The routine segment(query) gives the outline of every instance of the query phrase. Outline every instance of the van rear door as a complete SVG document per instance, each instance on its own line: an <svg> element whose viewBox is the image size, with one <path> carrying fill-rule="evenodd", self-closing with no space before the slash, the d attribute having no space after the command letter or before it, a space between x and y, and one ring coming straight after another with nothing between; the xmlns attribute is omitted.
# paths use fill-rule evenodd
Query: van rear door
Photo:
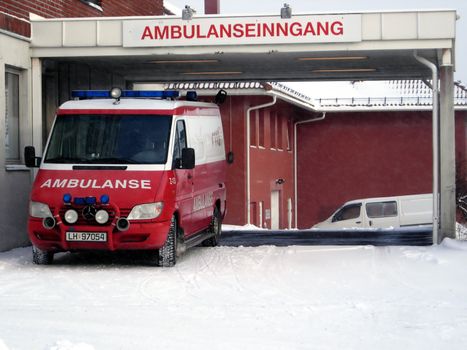
<svg viewBox="0 0 467 350"><path fill-rule="evenodd" d="M384 228L399 227L398 202L395 200L387 200L389 201L384 201L366 202L365 205L364 211L368 228Z"/></svg>

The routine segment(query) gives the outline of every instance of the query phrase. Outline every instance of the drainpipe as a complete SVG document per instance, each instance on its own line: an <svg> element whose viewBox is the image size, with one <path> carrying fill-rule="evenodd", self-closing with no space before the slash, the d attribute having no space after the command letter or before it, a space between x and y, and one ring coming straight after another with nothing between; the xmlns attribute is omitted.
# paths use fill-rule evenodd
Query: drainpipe
<svg viewBox="0 0 467 350"><path fill-rule="evenodd" d="M432 111L433 145L433 218L433 244L437 244L439 232L439 218L440 214L439 209L439 171L440 167L439 158L439 101L438 93L439 91L438 74L437 66L433 63L425 58L418 55L416 51L414 51L414 56L417 61L429 68L432 72L432 88L433 92L432 103L433 107Z"/></svg>
<svg viewBox="0 0 467 350"><path fill-rule="evenodd" d="M249 107L247 110L246 116L247 120L246 119L247 138L246 143L247 147L246 154L246 166L247 188L247 196L246 200L247 210L247 224L250 225L251 223L251 210L250 206L251 196L251 190L250 171L251 173L250 164L250 115L252 111L257 110L275 105L277 101L277 97L272 95L272 101L267 103L255 106Z"/></svg>
<svg viewBox="0 0 467 350"><path fill-rule="evenodd" d="M327 112L322 112L321 116L306 120L301 121L294 123L294 151L293 149L294 157L294 202L295 210L294 214L295 228L298 228L298 186L297 163L297 152L298 154L297 145L297 133L298 125L324 120Z"/></svg>

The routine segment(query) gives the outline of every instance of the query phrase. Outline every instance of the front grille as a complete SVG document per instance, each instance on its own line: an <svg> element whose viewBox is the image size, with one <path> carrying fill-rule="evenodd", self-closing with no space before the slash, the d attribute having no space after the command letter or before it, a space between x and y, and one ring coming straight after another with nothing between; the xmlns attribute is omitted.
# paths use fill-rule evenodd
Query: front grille
<svg viewBox="0 0 467 350"><path fill-rule="evenodd" d="M83 209L87 206L77 206L71 205L73 206L65 206L59 209L59 215L63 223L67 224L64 218L65 212L70 209L76 210L78 214L78 218L77 222L73 224L73 226L96 225L105 226L109 226L112 222L115 216L115 210L107 206L102 206L96 205L94 207L97 211L103 209L107 211L109 215L109 219L108 219L107 223L101 225L96 222L94 218L89 219L85 218L83 214Z"/></svg>

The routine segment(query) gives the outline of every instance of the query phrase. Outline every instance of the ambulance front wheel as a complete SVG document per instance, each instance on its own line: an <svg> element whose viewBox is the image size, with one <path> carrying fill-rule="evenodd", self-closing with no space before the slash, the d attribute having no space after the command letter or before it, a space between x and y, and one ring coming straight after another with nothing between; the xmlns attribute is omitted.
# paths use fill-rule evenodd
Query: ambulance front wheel
<svg viewBox="0 0 467 350"><path fill-rule="evenodd" d="M158 251L157 261L157 265L163 267L173 267L176 263L177 239L177 234L178 228L176 216L172 216L171 223L166 242L163 247L161 247Z"/></svg>
<svg viewBox="0 0 467 350"><path fill-rule="evenodd" d="M48 265L52 263L54 257L54 253L47 251L42 250L33 245L32 247L33 263L39 265Z"/></svg>
<svg viewBox="0 0 467 350"><path fill-rule="evenodd" d="M212 236L202 242L203 246L210 247L214 247L218 245L219 243L222 230L222 217L218 207L215 207L212 218L209 228L209 233L213 235Z"/></svg>

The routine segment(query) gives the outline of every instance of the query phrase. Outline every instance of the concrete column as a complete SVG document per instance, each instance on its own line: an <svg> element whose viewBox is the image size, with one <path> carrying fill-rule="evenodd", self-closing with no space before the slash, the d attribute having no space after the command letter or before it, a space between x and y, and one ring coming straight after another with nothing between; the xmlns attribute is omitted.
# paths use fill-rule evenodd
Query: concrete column
<svg viewBox="0 0 467 350"><path fill-rule="evenodd" d="M438 237L438 244L444 237L455 238L456 209L455 200L455 193L456 189L455 182L455 124L454 101L454 83L452 59L450 50L445 50L443 54L440 70L440 233Z"/></svg>
<svg viewBox="0 0 467 350"><path fill-rule="evenodd" d="M40 59L36 58L32 58L32 63L31 81L32 92L31 96L32 104L32 143L36 150L37 156L42 156L43 146L43 135L42 128L43 130L42 109L42 63Z"/></svg>
<svg viewBox="0 0 467 350"><path fill-rule="evenodd" d="M205 14L219 14L220 12L220 0L206 0L204 1L205 5Z"/></svg>

